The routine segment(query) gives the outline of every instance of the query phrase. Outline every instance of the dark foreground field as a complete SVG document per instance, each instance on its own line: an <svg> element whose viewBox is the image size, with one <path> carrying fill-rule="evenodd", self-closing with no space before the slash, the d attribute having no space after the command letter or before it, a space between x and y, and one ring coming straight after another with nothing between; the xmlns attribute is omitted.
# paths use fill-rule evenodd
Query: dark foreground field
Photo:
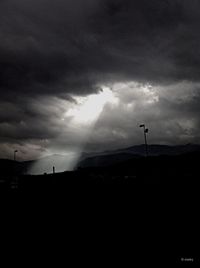
<svg viewBox="0 0 200 268"><path fill-rule="evenodd" d="M42 198L46 205L42 209L44 214L49 207L50 215L55 215L53 220L59 223L55 231L62 237L68 236L65 241L70 246L67 252L75 253L74 260L81 258L82 262L93 262L93 264L110 265L117 263L124 267L144 262L148 264L158 263L163 264L177 264L187 262L199 263L199 253L198 249L199 237L199 211L198 207L199 199L199 154L192 153L179 156L142 157L111 166L87 168L80 168L75 171L35 176L19 174L11 172L1 174L0 190L7 193L27 195L35 201ZM27 197L23 200L26 204Z"/></svg>

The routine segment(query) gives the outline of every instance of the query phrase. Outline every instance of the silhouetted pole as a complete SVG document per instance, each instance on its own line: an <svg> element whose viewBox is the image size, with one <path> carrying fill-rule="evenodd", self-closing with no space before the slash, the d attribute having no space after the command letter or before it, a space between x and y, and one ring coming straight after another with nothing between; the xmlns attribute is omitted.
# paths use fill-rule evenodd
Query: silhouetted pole
<svg viewBox="0 0 200 268"><path fill-rule="evenodd" d="M55 174L55 167L53 165L53 174Z"/></svg>
<svg viewBox="0 0 200 268"><path fill-rule="evenodd" d="M19 150L15 150L14 153L14 161L16 161L16 154L18 151Z"/></svg>
<svg viewBox="0 0 200 268"><path fill-rule="evenodd" d="M143 125L140 125L140 127L143 127L144 131L144 136L145 144L146 158L148 155L148 151L147 138L146 134L148 133L148 130L145 126L145 124L141 124Z"/></svg>

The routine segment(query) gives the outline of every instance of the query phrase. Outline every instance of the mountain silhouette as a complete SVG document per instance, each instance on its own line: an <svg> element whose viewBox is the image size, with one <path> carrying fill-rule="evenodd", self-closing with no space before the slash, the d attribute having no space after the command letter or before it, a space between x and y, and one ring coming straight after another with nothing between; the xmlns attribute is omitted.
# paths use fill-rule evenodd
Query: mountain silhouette
<svg viewBox="0 0 200 268"><path fill-rule="evenodd" d="M77 167L90 167L107 166L112 165L132 159L145 156L146 152L145 151L145 145L143 144L141 145L137 145L126 148L119 149L111 151L107 151L95 153L83 153L78 164L77 163ZM194 144L178 145L174 146L166 145L160 145L155 144L151 145L148 145L148 152L149 156L174 156L183 154L196 152L200 152L200 145Z"/></svg>
<svg viewBox="0 0 200 268"><path fill-rule="evenodd" d="M7 159L0 159L0 163L1 177L8 177L14 174L20 175L21 174L36 174L53 173L53 166L56 172L63 172L70 169L67 156L57 154L53 154L39 159L27 161L20 162ZM115 165L132 160L140 158L145 156L145 145L141 144L143 145L138 145L120 149L109 151L98 152L88 153L83 153L77 162L75 169L79 168L92 167L101 167ZM175 156L190 153L196 152L200 152L200 145L191 144L171 146L167 145L148 145L149 156Z"/></svg>

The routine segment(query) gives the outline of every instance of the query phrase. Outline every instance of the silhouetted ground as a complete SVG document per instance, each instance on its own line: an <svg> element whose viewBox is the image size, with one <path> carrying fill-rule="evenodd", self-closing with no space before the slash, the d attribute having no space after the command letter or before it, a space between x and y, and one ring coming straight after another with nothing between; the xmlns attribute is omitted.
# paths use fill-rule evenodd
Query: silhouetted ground
<svg viewBox="0 0 200 268"><path fill-rule="evenodd" d="M169 264L174 263L181 263L181 258L194 258L195 263L199 261L197 244L199 240L199 215L198 211L199 195L199 173L200 153L191 153L178 156L170 156L140 157L109 166L100 167L82 168L75 171L35 176L19 174L21 171L15 162L5 162L2 170L0 188L1 192L27 193L37 199L40 194L46 199L49 195L53 201L52 208L60 198L64 198L61 203L62 212L67 218L66 222L71 224L70 230L74 230L79 242L79 246L87 251L87 253L99 260L104 259L108 256L112 264L112 259L127 267L128 263L134 264L138 262ZM88 250L86 250L85 240L90 243ZM75 243L73 237L71 246ZM85 252L81 258L85 258L86 252ZM7 171L6 165L11 168Z"/></svg>
<svg viewBox="0 0 200 268"><path fill-rule="evenodd" d="M93 167L79 168L74 171L60 173L39 175L35 176L31 175L22 175L27 172L27 166L24 167L22 163L15 162L10 160L1 160L1 164L0 187L9 187L16 183L17 183L17 188L23 190L30 189L53 189L57 188L57 189L70 186L80 186L104 184L137 185L149 184L166 185L191 185L198 184L199 180L199 174L200 153L190 153L177 156L163 156L139 157L118 163L114 165L99 167Z"/></svg>

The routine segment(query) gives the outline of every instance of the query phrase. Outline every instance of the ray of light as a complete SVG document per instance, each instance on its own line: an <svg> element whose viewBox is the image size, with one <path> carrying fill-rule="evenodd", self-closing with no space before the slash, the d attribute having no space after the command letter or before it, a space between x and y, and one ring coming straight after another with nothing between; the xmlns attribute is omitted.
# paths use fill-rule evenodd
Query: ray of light
<svg viewBox="0 0 200 268"><path fill-rule="evenodd" d="M73 170L77 163L79 158L82 153L84 145L92 131L93 127L98 119L106 104L107 103L117 103L117 99L114 95L110 88L106 87L102 87L102 90L97 94L93 94L86 97L74 97L75 101L76 101L71 107L67 107L67 110L62 118L64 125L66 121L66 125L67 129L75 132L74 134L76 135L78 131L81 131L81 135L79 137L78 147L73 152L69 152L62 149L54 150L49 149L49 155L54 155L51 157L42 157L35 163L34 163L29 171L30 174L35 174L52 173L54 165L57 172L61 172L67 170ZM62 140L67 139L67 135L64 129L63 132L58 136L56 140L58 143ZM65 153L62 152L65 151Z"/></svg>
<svg viewBox="0 0 200 268"><path fill-rule="evenodd" d="M116 102L116 98L114 96L112 91L107 87L103 87L101 92L98 94L94 94L87 97L77 97L76 100L78 104L73 107L66 112L65 116L68 117L73 117L74 122L80 124L86 124L88 125L94 122L99 116L103 109L105 104L109 102Z"/></svg>

